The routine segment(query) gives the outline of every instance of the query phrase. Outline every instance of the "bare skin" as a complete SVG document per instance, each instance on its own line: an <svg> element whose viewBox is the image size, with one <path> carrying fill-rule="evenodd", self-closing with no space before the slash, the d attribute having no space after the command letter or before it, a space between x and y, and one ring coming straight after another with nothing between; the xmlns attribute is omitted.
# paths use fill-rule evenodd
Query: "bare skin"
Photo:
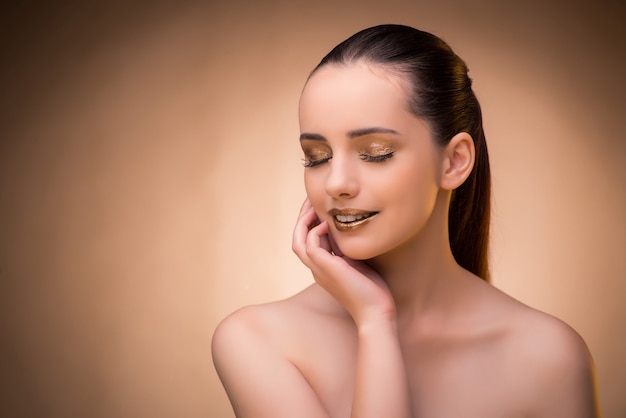
<svg viewBox="0 0 626 418"><path fill-rule="evenodd" d="M454 330L439 333L435 324L424 324L420 333L399 332L412 403L411 417L597 417L590 360L583 342L568 326L553 318L502 298L501 312L484 310L474 316L486 315L494 318L486 323L477 319L460 319ZM316 284L290 299L266 305L248 307L236 312L221 325L216 344L218 369L238 417L350 417L356 372L357 331L353 322L328 294Z"/></svg>
<svg viewBox="0 0 626 418"><path fill-rule="evenodd" d="M306 161L305 182L308 198L302 207L293 235L293 251L311 271L316 283L287 300L240 309L221 322L213 338L213 360L238 417L421 417L518 417L585 418L598 416L592 364L586 345L578 334L560 320L527 307L460 267L453 258L448 243L447 220L450 192L466 179L475 161L473 143L468 134L458 133L444 149L434 145L427 124L406 111L401 79L364 65L324 68L307 82L300 104L302 143ZM357 213L372 217L360 225L338 222L337 217Z"/></svg>

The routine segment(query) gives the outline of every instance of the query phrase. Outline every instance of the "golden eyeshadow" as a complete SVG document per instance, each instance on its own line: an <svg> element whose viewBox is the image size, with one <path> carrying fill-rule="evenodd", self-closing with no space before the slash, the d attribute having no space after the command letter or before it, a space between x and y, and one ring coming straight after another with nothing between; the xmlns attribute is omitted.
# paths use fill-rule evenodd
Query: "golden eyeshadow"
<svg viewBox="0 0 626 418"><path fill-rule="evenodd" d="M327 150L316 148L303 147L303 151L306 157L313 160L316 160L330 157L331 153L330 150Z"/></svg>
<svg viewBox="0 0 626 418"><path fill-rule="evenodd" d="M381 143L375 142L373 143L363 144L364 146L359 147L359 152L366 153L370 155L384 155L392 153L397 149L390 144L386 143Z"/></svg>

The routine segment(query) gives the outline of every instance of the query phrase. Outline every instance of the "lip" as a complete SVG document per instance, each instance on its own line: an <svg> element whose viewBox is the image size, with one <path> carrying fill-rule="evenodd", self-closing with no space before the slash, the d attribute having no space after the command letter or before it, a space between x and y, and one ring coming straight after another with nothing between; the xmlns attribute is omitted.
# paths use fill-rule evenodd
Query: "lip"
<svg viewBox="0 0 626 418"><path fill-rule="evenodd" d="M332 219L336 229L341 232L350 232L367 224L379 213L374 211L367 211L356 209L346 208L348 209L338 209L334 208L328 212Z"/></svg>

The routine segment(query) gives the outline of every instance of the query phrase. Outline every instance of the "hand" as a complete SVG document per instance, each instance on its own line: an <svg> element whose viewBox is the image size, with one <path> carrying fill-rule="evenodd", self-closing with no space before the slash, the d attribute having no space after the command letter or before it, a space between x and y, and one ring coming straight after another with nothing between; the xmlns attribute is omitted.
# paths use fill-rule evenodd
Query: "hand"
<svg viewBox="0 0 626 418"><path fill-rule="evenodd" d="M343 255L330 234L328 222L320 221L310 201L306 199L300 212L293 236L293 250L304 264L311 270L317 283L332 295L350 314L358 325L370 320L386 320L395 319L395 306L390 291L382 277L373 269L364 262L351 259Z"/></svg>

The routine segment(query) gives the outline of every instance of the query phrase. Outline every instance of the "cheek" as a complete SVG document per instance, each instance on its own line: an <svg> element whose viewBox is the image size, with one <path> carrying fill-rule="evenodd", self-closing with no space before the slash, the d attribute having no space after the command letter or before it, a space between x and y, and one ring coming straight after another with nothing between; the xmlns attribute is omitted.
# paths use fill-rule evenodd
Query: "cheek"
<svg viewBox="0 0 626 418"><path fill-rule="evenodd" d="M313 197L316 193L317 193L315 183L311 177L312 176L305 171L304 178L304 183L305 189L307 196L311 201Z"/></svg>
<svg viewBox="0 0 626 418"><path fill-rule="evenodd" d="M315 210L318 215L324 212L325 196L325 191L322 183L318 177L311 173L305 172L304 179L304 184L306 193L308 198L311 202Z"/></svg>
<svg viewBox="0 0 626 418"><path fill-rule="evenodd" d="M437 184L435 172L432 165L420 165L416 163L404 166L392 176L380 176L375 180L379 183L376 188L388 201L396 203L393 206L398 215L404 217L408 215L414 216L424 212L429 212L434 204L439 189Z"/></svg>

